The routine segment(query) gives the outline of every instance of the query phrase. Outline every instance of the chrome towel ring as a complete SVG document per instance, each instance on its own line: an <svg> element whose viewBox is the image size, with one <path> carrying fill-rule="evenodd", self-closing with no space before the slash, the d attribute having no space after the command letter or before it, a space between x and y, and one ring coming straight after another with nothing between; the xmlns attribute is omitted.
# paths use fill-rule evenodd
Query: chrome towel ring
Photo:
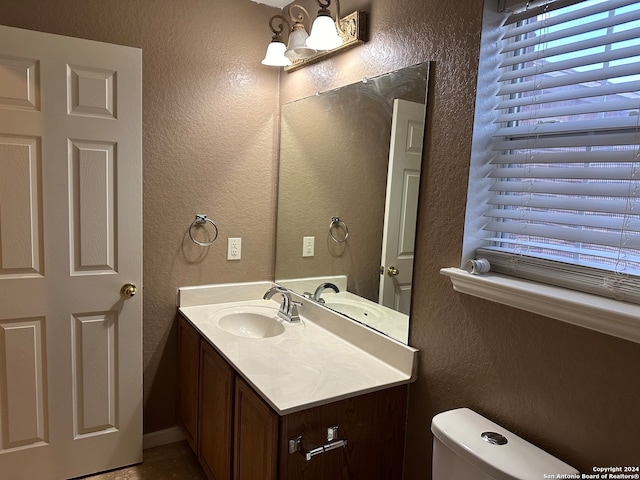
<svg viewBox="0 0 640 480"><path fill-rule="evenodd" d="M346 223L337 216L333 216L331 220L329 227L329 232L331 237L335 242L340 243L344 243L348 239L349 233ZM341 228L344 232L344 238L339 239L334 236L334 228Z"/></svg>
<svg viewBox="0 0 640 480"><path fill-rule="evenodd" d="M216 240L218 236L219 231L217 226L214 221L209 218L203 214L196 214L195 219L191 224L189 228L189 235L192 241L196 244L202 246L209 246L213 244ZM207 223L209 223L215 228L215 234L212 240L208 242L201 242L195 239L193 235L193 230L194 226L203 226Z"/></svg>

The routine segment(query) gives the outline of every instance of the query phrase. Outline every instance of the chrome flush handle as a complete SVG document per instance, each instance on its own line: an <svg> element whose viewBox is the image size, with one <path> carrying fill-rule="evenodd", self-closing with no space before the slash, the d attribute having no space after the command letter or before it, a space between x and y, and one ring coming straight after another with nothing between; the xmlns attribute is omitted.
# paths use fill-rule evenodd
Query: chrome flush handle
<svg viewBox="0 0 640 480"><path fill-rule="evenodd" d="M346 448L347 440L343 439L337 440L338 434L338 426L332 426L327 429L327 437L328 443L306 451L302 446L302 435L297 436L289 439L289 453L292 454L299 451L308 462L315 456L338 448Z"/></svg>

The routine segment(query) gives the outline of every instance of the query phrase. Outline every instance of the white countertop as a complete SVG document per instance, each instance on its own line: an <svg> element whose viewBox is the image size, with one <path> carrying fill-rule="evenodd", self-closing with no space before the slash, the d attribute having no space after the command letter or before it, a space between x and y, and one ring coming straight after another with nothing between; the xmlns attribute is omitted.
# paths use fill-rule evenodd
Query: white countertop
<svg viewBox="0 0 640 480"><path fill-rule="evenodd" d="M180 312L261 396L278 413L282 415L343 399L415 381L415 368L417 364L417 350L402 344L349 319L293 294L295 299L304 303L299 309L302 321L296 324L280 320L284 327L284 332L276 336L265 338L246 338L229 333L218 326L215 318L221 310L239 306L270 307L277 317L280 295L275 295L272 300L253 299L230 302L201 304L203 295L201 287L195 287L200 300L196 302L186 300L191 292L180 289ZM257 287L253 284L254 294Z"/></svg>

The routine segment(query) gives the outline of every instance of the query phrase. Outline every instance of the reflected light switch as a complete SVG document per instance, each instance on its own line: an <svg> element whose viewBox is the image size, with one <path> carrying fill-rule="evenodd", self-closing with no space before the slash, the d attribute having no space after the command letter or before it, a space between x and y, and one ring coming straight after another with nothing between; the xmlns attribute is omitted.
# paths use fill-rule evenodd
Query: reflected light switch
<svg viewBox="0 0 640 480"><path fill-rule="evenodd" d="M315 241L315 237L311 236L312 237L303 237L303 252L302 256L305 257L313 257L314 255L315 250L314 245Z"/></svg>

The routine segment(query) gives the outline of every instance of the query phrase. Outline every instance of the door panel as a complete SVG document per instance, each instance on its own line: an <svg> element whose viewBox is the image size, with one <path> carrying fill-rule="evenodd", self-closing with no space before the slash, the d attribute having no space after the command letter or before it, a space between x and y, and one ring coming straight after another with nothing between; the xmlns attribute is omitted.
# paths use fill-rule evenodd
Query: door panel
<svg viewBox="0 0 640 480"><path fill-rule="evenodd" d="M4 352L0 360L1 383L6 386L0 404L2 408L0 424L2 428L2 443L10 449L47 441L47 424L45 420L47 412L44 378L45 367L44 363L43 318L35 318L19 321L0 321L0 351Z"/></svg>
<svg viewBox="0 0 640 480"><path fill-rule="evenodd" d="M0 26L0 472L13 480L59 480L135 463L142 459L142 330L141 53L136 49ZM133 298L122 297L119 290L124 283L137 284L139 293Z"/></svg>
<svg viewBox="0 0 640 480"><path fill-rule="evenodd" d="M33 137L15 137L0 135L0 205L0 278L12 275L41 274L42 240L41 173L38 139Z"/></svg>
<svg viewBox="0 0 640 480"><path fill-rule="evenodd" d="M115 156L115 147L114 143L82 142L73 139L69 143L70 166L72 179L70 191L72 246L72 274L76 275L90 273L112 273L117 271L115 253L116 240L114 202L117 185L115 178L117 160Z"/></svg>
<svg viewBox="0 0 640 480"><path fill-rule="evenodd" d="M17 57L10 55L0 54L0 107L18 108L28 110L40 110L39 93L39 85L37 85L38 75L38 65L37 60L26 58Z"/></svg>
<svg viewBox="0 0 640 480"><path fill-rule="evenodd" d="M73 369L75 391L74 400L75 425L74 432L75 438L84 435L116 428L117 409L115 392L118 384L117 372L115 366L117 359L115 348L117 341L117 315L113 312L103 312L96 314L74 315L74 321L72 333L74 338L73 359Z"/></svg>

